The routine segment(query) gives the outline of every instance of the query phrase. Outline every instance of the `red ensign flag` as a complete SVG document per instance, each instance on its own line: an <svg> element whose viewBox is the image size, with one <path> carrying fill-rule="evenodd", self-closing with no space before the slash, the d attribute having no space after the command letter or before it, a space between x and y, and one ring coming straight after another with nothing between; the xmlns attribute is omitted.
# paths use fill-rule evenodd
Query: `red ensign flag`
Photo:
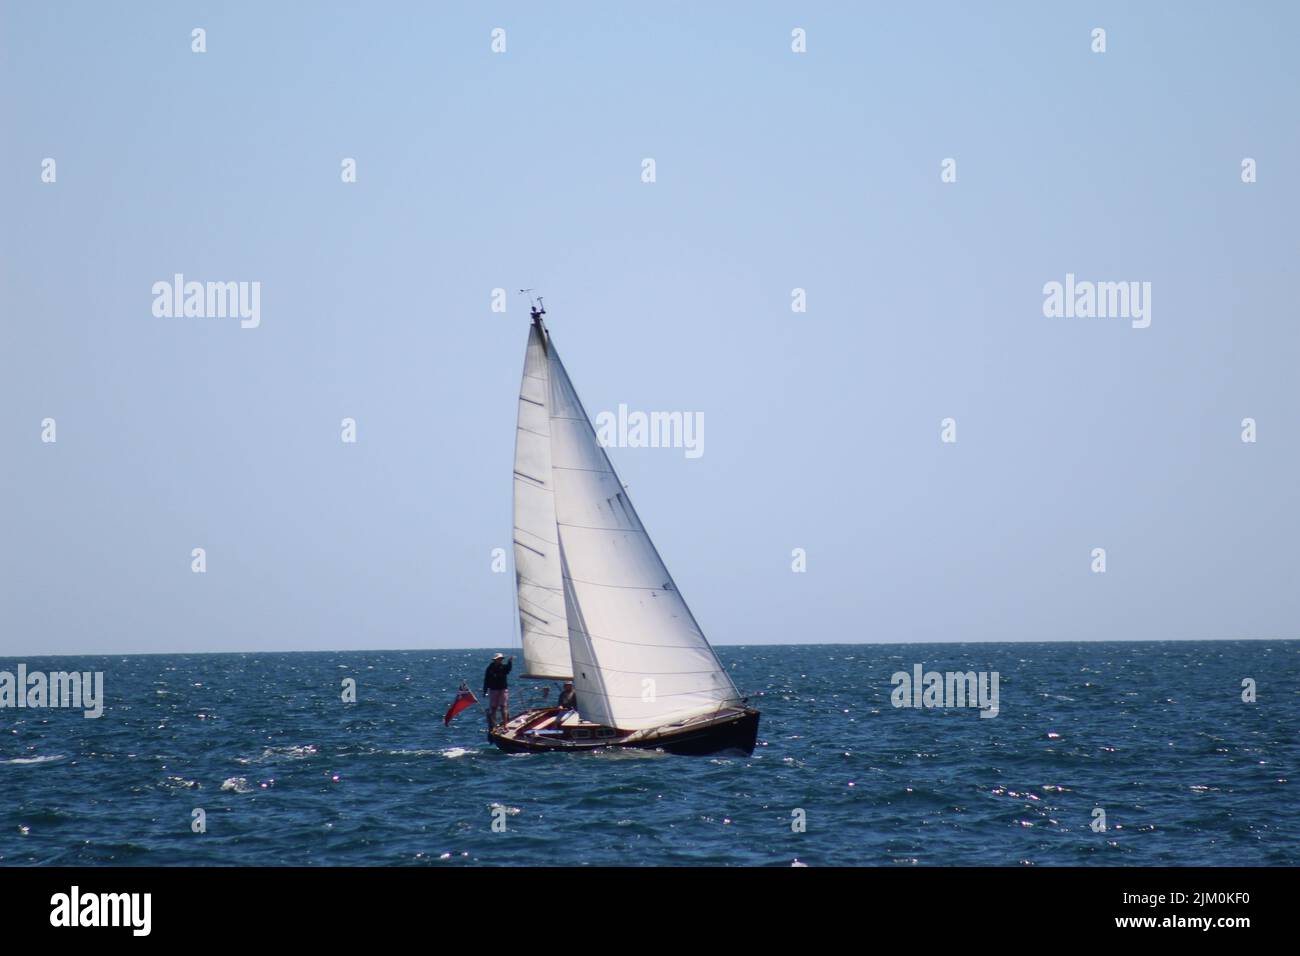
<svg viewBox="0 0 1300 956"><path fill-rule="evenodd" d="M477 698L464 682L444 716L444 726L448 726L453 718L465 709L477 702Z"/></svg>

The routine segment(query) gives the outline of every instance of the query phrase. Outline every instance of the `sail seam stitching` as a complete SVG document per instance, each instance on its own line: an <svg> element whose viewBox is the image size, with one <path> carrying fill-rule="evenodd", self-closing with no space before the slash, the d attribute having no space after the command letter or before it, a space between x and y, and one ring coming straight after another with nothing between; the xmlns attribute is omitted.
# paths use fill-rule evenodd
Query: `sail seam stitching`
<svg viewBox="0 0 1300 956"><path fill-rule="evenodd" d="M698 649L698 645L684 644L668 644L627 641L603 636L576 627L570 622L569 626L571 631L577 631L587 636L598 640L632 646L651 647L669 649ZM707 642L703 635L697 631L686 632Z"/></svg>
<svg viewBox="0 0 1300 956"><path fill-rule="evenodd" d="M637 533L646 534L644 528L623 528L615 527L611 528L594 526L586 526L556 521L558 526L584 530L607 531L613 531L627 533Z"/></svg>
<svg viewBox="0 0 1300 956"><path fill-rule="evenodd" d="M660 585L656 586L646 586L626 585L608 584L569 577L568 579L577 583L593 586L621 589L652 591L662 591L666 593L676 593Z"/></svg>

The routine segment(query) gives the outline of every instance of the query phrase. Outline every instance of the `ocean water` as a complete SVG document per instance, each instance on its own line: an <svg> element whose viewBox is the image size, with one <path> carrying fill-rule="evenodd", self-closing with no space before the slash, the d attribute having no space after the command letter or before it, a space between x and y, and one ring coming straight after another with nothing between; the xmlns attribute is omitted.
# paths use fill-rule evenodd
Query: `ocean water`
<svg viewBox="0 0 1300 956"><path fill-rule="evenodd" d="M506 756L486 742L481 710L473 707L445 730L440 719L462 678L477 689L487 651L345 652L24 659L30 670L103 670L108 703L100 720L67 710L0 710L0 865L602 865L1255 865L1300 863L1297 781L1300 641L1056 644L843 645L717 648L720 657L763 715L755 754L692 758L640 751ZM990 720L971 709L930 710L892 707L890 675L919 663L929 670L998 671L1000 713ZM537 691L533 682L514 681L513 704ZM358 703L340 700L345 677L357 680ZM1244 678L1256 680L1258 701L1242 702ZM196 807L206 813L206 833L190 829ZM1107 813L1104 833L1091 828L1098 806ZM0 660L0 670L16 671L18 660Z"/></svg>

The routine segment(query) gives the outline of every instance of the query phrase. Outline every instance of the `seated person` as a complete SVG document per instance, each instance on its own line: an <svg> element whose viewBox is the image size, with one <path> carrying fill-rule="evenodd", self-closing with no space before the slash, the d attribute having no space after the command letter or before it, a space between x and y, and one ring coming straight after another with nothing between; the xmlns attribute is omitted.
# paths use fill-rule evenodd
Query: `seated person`
<svg viewBox="0 0 1300 956"><path fill-rule="evenodd" d="M557 703L559 707L567 710L576 708L576 692L571 681L565 681Z"/></svg>

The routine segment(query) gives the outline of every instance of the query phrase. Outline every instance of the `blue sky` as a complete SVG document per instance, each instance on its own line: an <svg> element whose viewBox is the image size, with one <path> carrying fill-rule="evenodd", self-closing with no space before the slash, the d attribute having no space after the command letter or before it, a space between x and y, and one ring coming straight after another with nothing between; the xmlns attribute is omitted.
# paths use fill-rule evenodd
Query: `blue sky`
<svg viewBox="0 0 1300 956"><path fill-rule="evenodd" d="M1296 312L1297 10L1292 4L811 4L213 4L51 5L5 1L0 26L0 654L502 646L515 643L511 575L491 572L491 549L509 547L514 405L528 322L521 286L545 292L551 331L587 408L698 411L707 423L703 457L671 449L614 449L611 455L683 594L714 643L1298 637ZM180 272L192 280L261 282L261 324L153 317L151 286ZM1152 283L1152 323L1043 317L1043 285L1070 272L1082 279ZM489 310L496 287L512 290L506 314ZM340 442L341 418L358 420L357 444ZM207 549L207 573L190 573L192 548ZM357 159L358 182L340 182L342 158ZM939 441L943 418L957 419L957 443ZM1258 182L1241 182L1242 158L1257 160ZM192 28L206 29L207 53L191 53ZM808 312L791 312L793 288L807 289ZM956 158L957 182L940 182L940 162ZM1241 442L1242 418L1258 422L1258 442ZM791 549L807 550L807 572L791 572ZM807 53L790 51L793 28L807 30ZM1107 52L1091 52L1093 28L1107 29ZM40 441L44 418L57 420L57 443ZM1106 573L1091 572L1093 548L1107 550ZM44 158L56 159L57 182L40 181ZM506 53L489 49L495 27L506 29ZM656 160L656 182L641 182L643 158Z"/></svg>

